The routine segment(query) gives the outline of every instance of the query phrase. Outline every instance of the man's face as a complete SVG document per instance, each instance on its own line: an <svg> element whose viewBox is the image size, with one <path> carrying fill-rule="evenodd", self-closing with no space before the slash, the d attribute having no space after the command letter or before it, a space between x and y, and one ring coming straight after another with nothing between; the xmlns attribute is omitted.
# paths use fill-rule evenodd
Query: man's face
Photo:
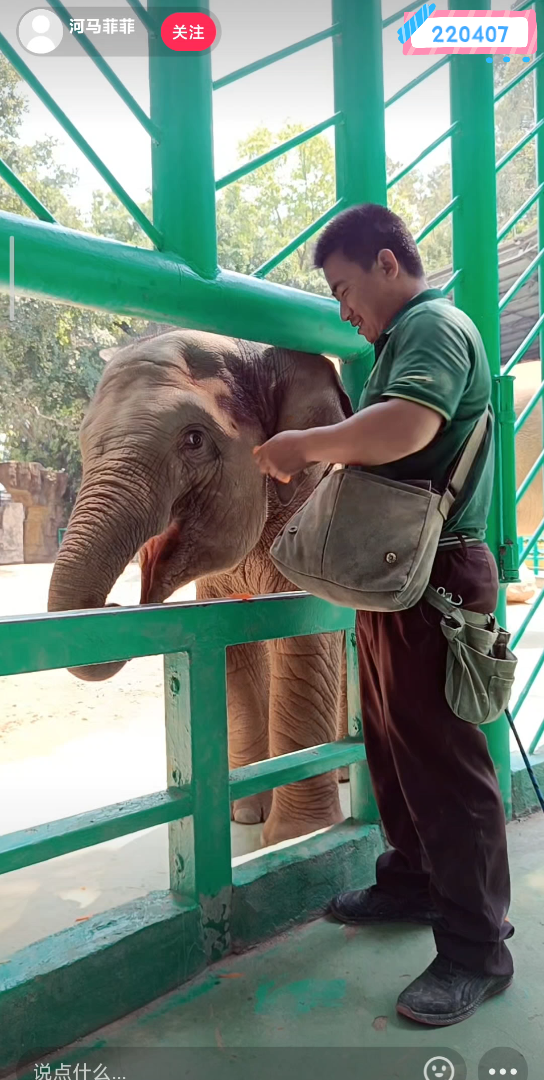
<svg viewBox="0 0 544 1080"><path fill-rule="evenodd" d="M369 271L339 253L333 253L325 261L323 271L333 294L340 303L340 314L342 319L351 323L372 344L376 342L380 335L387 327L396 310L397 305L395 287L399 271L399 266L392 252L383 250Z"/></svg>

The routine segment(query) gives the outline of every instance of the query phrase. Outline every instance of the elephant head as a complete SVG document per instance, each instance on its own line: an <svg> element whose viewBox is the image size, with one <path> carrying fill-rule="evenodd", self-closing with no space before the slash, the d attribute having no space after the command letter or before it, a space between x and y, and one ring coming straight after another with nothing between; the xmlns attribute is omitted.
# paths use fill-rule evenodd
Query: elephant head
<svg viewBox="0 0 544 1080"><path fill-rule="evenodd" d="M110 590L131 559L142 549L142 603L159 603L194 579L235 568L257 544L267 520L267 482L256 467L252 448L281 430L335 423L352 412L332 363L322 356L298 353L194 331L174 330L136 341L119 350L108 364L80 429L83 480L51 578L48 611L103 608ZM119 662L73 669L76 676L93 681L111 677L124 665ZM301 478L295 478L289 491L278 483L277 496L285 503Z"/></svg>

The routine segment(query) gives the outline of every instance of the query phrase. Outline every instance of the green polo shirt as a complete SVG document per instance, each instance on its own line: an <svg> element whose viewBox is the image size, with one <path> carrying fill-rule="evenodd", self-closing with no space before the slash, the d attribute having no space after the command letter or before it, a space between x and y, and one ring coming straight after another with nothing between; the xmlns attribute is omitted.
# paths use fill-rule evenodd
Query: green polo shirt
<svg viewBox="0 0 544 1080"><path fill-rule="evenodd" d="M491 391L490 370L481 336L468 316L443 297L439 289L427 289L415 297L401 309L376 345L376 360L362 393L359 410L391 397L409 400L436 410L446 420L434 440L422 450L397 461L368 470L401 481L430 480L435 490L444 490L451 468L470 433L490 401ZM472 471L445 524L443 535L461 534L466 537L484 540L492 493L494 465L493 434L491 429L480 450Z"/></svg>

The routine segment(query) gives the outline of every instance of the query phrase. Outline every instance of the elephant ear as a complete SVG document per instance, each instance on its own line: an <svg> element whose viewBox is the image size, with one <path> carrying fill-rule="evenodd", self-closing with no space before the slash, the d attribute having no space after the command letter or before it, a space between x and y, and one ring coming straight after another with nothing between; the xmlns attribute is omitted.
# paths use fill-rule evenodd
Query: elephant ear
<svg viewBox="0 0 544 1080"><path fill-rule="evenodd" d="M335 364L324 356L282 351L282 370L276 385L276 416L273 434L288 430L300 430L338 423L354 414L350 400L342 384ZM314 467L310 466L291 479L289 483L271 480L281 505L289 505L301 484Z"/></svg>

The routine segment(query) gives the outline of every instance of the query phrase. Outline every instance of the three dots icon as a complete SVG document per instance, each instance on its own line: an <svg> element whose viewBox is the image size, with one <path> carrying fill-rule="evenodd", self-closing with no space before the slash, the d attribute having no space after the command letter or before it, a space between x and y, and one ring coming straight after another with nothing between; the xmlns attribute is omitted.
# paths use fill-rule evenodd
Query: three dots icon
<svg viewBox="0 0 544 1080"><path fill-rule="evenodd" d="M512 1068L508 1071L506 1068L496 1069L491 1067L488 1071L489 1076L494 1076L498 1075L503 1076L509 1075L511 1076L515 1076L518 1074L518 1070L516 1068Z"/></svg>

